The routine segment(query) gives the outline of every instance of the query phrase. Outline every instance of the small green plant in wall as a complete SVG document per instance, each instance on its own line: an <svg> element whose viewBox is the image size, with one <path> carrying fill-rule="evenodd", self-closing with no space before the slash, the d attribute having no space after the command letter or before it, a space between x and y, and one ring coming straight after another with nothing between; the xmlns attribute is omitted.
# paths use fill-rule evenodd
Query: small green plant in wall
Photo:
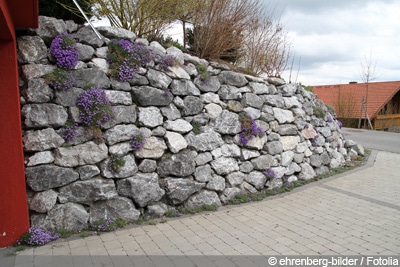
<svg viewBox="0 0 400 267"><path fill-rule="evenodd" d="M108 169L109 169L111 173L116 174L120 172L122 168L125 164L125 161L123 156L121 155L113 154L110 158L110 160L108 164Z"/></svg>

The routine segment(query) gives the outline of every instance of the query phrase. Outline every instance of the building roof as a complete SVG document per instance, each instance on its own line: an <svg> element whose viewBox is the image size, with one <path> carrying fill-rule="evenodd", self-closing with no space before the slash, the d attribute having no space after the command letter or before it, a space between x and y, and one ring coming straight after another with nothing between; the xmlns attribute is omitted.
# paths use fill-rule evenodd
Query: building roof
<svg viewBox="0 0 400 267"><path fill-rule="evenodd" d="M362 99L365 98L367 90L367 83L350 83L348 84L327 85L315 86L311 86L315 94L325 103L334 107L338 116L349 118L359 118L360 114ZM379 112L393 97L396 93L400 91L400 81L394 81L390 82L372 82L368 83L367 113L372 120ZM365 118L365 113L363 110L362 114L362 118Z"/></svg>

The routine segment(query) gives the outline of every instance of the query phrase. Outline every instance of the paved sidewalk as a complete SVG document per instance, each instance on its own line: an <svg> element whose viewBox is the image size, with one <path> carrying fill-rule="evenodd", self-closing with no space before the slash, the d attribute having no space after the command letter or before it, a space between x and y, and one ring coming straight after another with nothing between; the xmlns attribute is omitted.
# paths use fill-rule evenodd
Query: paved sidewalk
<svg viewBox="0 0 400 267"><path fill-rule="evenodd" d="M267 266L264 257L255 257L259 255L389 255L400 258L400 154L373 151L367 164L363 167L298 188L289 193L267 198L263 201L234 206L221 207L217 212L205 212L200 214L174 219L156 225L132 226L113 232L82 238L78 236L64 241L60 240L41 247L25 249L16 256L0 256L0 266L174 266L236 266Z"/></svg>

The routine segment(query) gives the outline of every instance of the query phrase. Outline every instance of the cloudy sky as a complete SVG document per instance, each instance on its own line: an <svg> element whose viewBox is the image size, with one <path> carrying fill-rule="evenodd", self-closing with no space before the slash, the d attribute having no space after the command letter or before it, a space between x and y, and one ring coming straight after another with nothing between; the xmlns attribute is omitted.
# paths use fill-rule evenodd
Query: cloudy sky
<svg viewBox="0 0 400 267"><path fill-rule="evenodd" d="M281 16L281 21L292 41L292 53L295 57L291 79L294 83L298 71L297 81L307 85L317 85L347 83L352 81L362 82L360 74L362 62L371 57L372 63L376 62L375 75L375 81L389 81L400 80L400 1L396 0L337 0L333 1L321 0L261 0L267 2L269 7L275 7L275 13ZM289 78L289 70L282 75L287 81Z"/></svg>

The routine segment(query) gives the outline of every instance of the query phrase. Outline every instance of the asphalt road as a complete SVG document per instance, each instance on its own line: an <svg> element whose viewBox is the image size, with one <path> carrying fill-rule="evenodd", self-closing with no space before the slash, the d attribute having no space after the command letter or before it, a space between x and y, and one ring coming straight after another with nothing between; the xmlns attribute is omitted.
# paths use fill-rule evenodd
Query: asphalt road
<svg viewBox="0 0 400 267"><path fill-rule="evenodd" d="M395 133L389 132L368 130L362 129L346 128L342 128L342 132L346 138L354 141L360 144L366 148L375 150L391 152L396 153L400 153L400 133Z"/></svg>

